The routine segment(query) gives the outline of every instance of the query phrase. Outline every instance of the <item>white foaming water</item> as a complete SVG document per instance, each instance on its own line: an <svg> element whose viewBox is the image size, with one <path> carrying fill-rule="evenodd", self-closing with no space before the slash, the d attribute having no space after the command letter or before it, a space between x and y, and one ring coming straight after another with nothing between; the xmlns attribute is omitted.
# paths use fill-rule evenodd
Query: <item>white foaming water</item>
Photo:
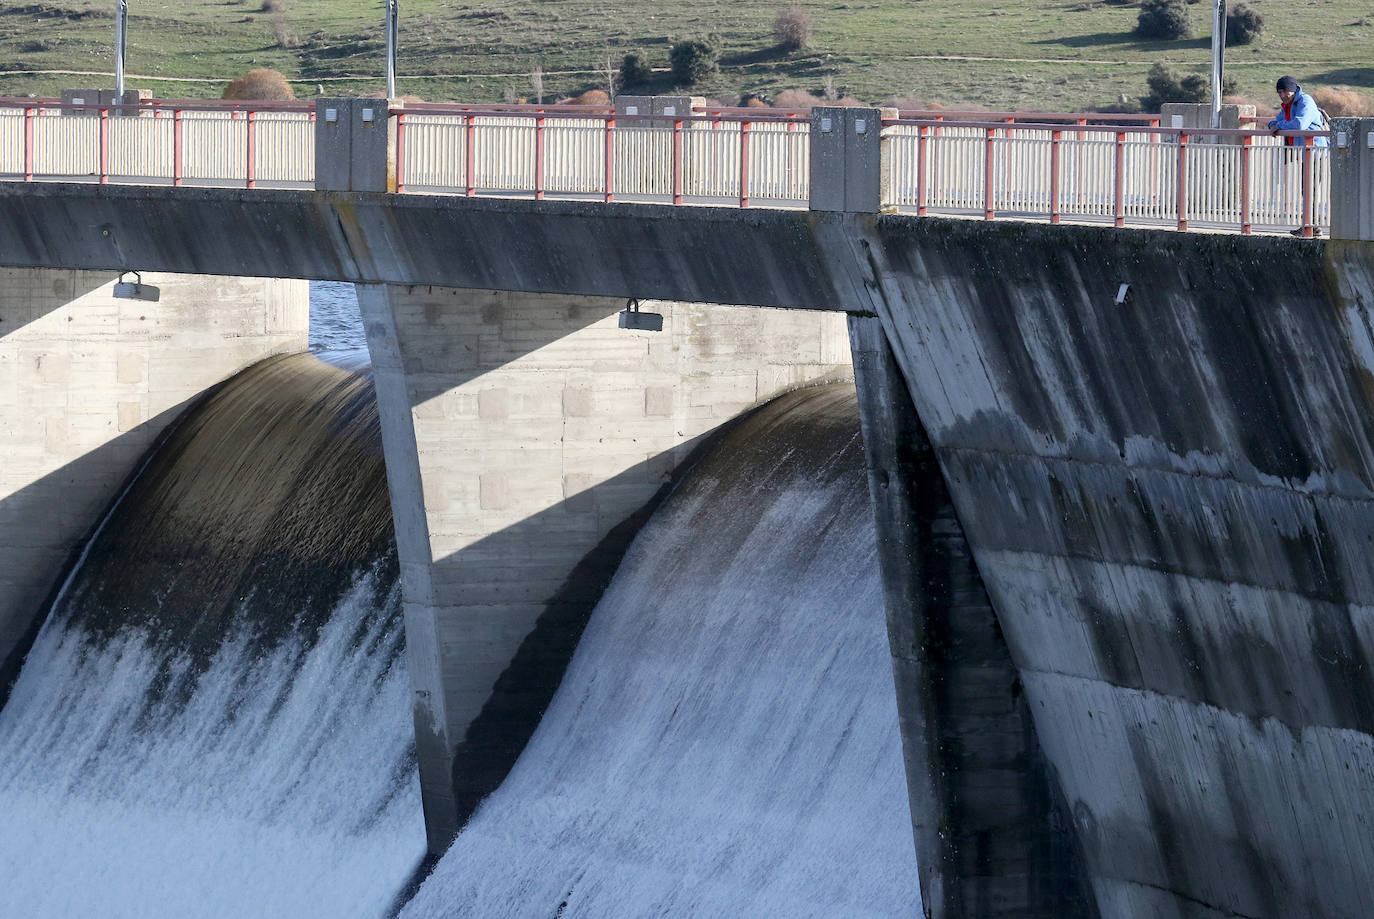
<svg viewBox="0 0 1374 919"><path fill-rule="evenodd" d="M189 690L189 699L147 704L166 657L133 633L102 643L86 641L79 627L48 626L38 638L0 722L0 916L11 917L368 917L385 916L424 852L425 842L413 762L408 676L396 648L401 618L375 609L371 578L364 578L341 602L311 648L290 642L254 659L247 639L228 639L199 677L185 659L172 662L169 683Z"/></svg>
<svg viewBox="0 0 1374 919"><path fill-rule="evenodd" d="M761 469L752 488L718 487L700 473L659 512L637 539L592 618L554 701L511 775L478 811L402 914L402 919L463 916L616 919L707 917L883 917L922 914L871 515L860 461L852 445L846 454L855 474L775 476ZM789 450L777 463L780 470L793 464Z"/></svg>

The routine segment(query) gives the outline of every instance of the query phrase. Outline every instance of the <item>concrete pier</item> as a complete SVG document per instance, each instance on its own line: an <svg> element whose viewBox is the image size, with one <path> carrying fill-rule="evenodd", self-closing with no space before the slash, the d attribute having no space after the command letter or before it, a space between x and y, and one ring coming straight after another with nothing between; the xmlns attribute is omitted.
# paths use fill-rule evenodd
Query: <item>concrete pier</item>
<svg viewBox="0 0 1374 919"><path fill-rule="evenodd" d="M913 405L895 357L877 318L852 316L849 323L903 739L922 899L928 919L1089 919L1096 916L1086 871L1070 830L1071 819L1052 770L1043 755L1017 671L940 470L939 462Z"/></svg>
<svg viewBox="0 0 1374 919"><path fill-rule="evenodd" d="M423 797L432 853L440 854L481 798L500 782L543 712L586 619L633 532L616 530L654 499L700 438L762 401L805 384L850 376L844 315L817 311L764 310L646 301L641 308L663 314L662 333L618 328L623 299L360 284L359 297L374 365L401 566Z"/></svg>
<svg viewBox="0 0 1374 919"><path fill-rule="evenodd" d="M266 355L305 349L308 330L308 287L307 282L144 273L141 280L162 289L159 302L113 299L114 273L52 269L0 269L0 483L0 701L16 672L26 639L68 558L158 434L201 392Z"/></svg>

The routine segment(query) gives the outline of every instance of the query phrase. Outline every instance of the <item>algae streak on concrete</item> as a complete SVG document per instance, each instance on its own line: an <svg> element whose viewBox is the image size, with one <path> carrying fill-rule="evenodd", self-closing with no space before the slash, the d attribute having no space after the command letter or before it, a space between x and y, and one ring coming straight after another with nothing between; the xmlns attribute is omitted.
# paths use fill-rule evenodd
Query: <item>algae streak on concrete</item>
<svg viewBox="0 0 1374 919"><path fill-rule="evenodd" d="M877 309L940 462L1028 698L1041 744L1062 786L1104 917L1359 917L1371 915L1374 848L1374 566L1374 246L1354 244L875 218L853 249L873 267Z"/></svg>

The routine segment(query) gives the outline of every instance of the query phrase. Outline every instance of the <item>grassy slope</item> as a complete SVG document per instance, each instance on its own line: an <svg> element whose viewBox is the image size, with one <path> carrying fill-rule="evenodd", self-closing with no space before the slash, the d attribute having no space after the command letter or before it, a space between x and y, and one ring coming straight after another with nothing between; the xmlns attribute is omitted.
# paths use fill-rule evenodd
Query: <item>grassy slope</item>
<svg viewBox="0 0 1374 919"><path fill-rule="evenodd" d="M643 52L654 66L667 68L670 41L715 33L723 41L722 73L692 92L732 99L742 92L774 93L788 87L819 92L827 85L871 103L897 97L1003 109L1087 110L1144 93L1144 74L1156 60L1205 73L1210 62L1209 0L1189 7L1198 38L1173 42L1141 42L1132 37L1137 7L1095 0L798 0L813 16L812 47L787 56L772 48L771 21L786 1L764 3L729 0L665 3L660 0L401 0L400 91L430 100L494 101L531 94L530 71L541 66L546 95L567 95L605 82L596 72L631 49ZM312 95L318 82L339 95L383 89L382 0L266 0L283 8L278 14L262 11L263 0L130 0L128 73L207 82L129 79L163 97L217 97L227 79L257 65L279 69L295 82L298 95ZM1240 93L1269 105L1274 76L1289 71L1310 86L1347 84L1374 96L1374 9L1367 0L1248 0L1267 20L1260 42L1228 51L1228 73L1238 80ZM112 71L113 0L0 0L0 70ZM110 77L0 73L0 93L54 95L64 86L113 85ZM672 92L671 79L664 72L647 91Z"/></svg>

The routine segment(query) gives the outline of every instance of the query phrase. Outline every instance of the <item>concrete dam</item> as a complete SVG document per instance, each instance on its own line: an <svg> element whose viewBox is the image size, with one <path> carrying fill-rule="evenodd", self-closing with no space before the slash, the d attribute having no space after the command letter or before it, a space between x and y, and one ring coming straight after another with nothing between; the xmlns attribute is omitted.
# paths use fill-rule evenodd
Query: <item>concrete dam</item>
<svg viewBox="0 0 1374 919"><path fill-rule="evenodd" d="M186 342L238 341L248 359L300 347L300 307L242 308L215 327L213 299L169 275L160 312L118 313L112 325L78 306L126 268L202 275L337 279L358 283L385 458L427 840L411 849L493 859L508 828L536 823L592 786L539 720L583 700L593 711L644 703L639 738L663 728L648 711L681 712L648 690L596 686L621 650L637 647L645 547L673 543L671 522L692 515L692 476L752 446L712 432L771 397L853 373L880 581L849 591L882 590L914 850L911 908L933 916L1359 917L1371 913L1374 682L1368 547L1373 542L1374 244L1362 238L1319 241L929 219L852 210L741 213L722 209L394 198L375 192L235 192L39 186L0 190L0 260L30 319L12 338L12 418L28 392L62 390L55 412L72 412L90 379L21 357L72 329L99 360L89 370L149 393ZM83 524L22 514L27 535L46 525L46 557L80 540L149 443L193 396L168 396L120 411L141 444L94 448L106 484L92 488ZM554 830L537 847L564 886L538 895L593 916L605 888L656 896L590 854L571 866L579 836ZM792 563L830 616L842 598L824 592L846 575L829 566L862 536ZM604 604L585 632L610 636L569 665L537 638L569 631L596 601ZM62 565L49 565L46 583L6 613L7 641L23 649ZM468 883L442 859L408 909L430 916ZM615 329L615 315L632 296L665 314L665 334ZM751 890L787 873L776 860L740 888L700 886L701 903ZM694 775L626 755L614 763L690 786ZM743 630L735 643L696 652L715 661L763 640ZM777 539L804 541L839 526L820 517ZM809 834L799 853L854 871ZM547 729L608 758L596 735L572 738L561 721ZM663 878L714 870L724 859L702 865L665 864ZM661 601L683 625L710 612ZM8 535L7 558L39 558ZM139 360L123 357L129 333L141 334ZM293 303L269 283L260 303ZM47 435L44 457L69 446ZM545 812L520 811L543 795Z"/></svg>

